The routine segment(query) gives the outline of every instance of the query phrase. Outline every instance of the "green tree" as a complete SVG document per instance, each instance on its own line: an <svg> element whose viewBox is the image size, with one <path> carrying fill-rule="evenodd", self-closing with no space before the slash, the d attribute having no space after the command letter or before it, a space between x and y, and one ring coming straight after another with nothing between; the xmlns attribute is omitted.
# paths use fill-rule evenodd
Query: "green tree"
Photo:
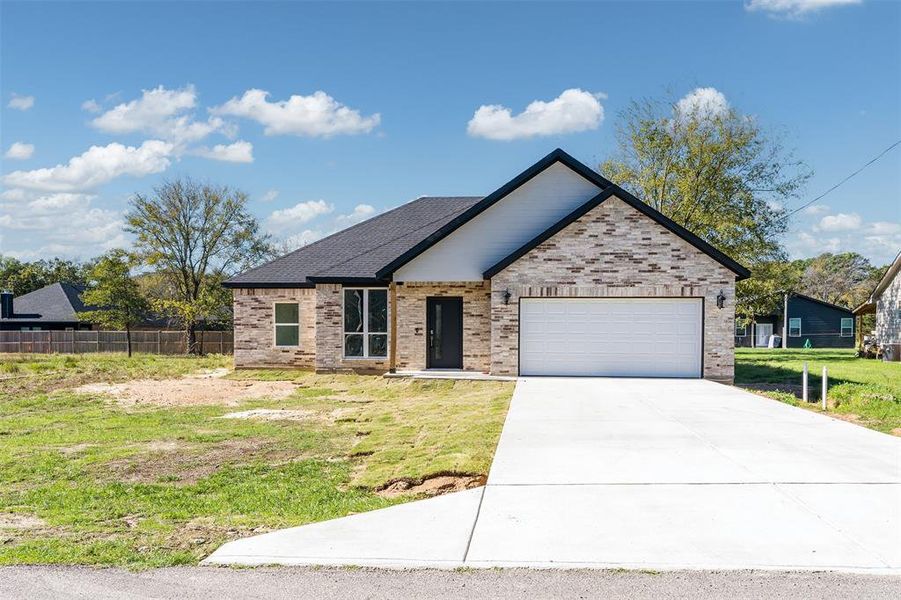
<svg viewBox="0 0 901 600"><path fill-rule="evenodd" d="M24 262L11 257L0 257L0 288L10 291L16 296L20 296L56 282L67 282L83 286L86 282L86 275L91 264L72 261L59 258L29 262Z"/></svg>
<svg viewBox="0 0 901 600"><path fill-rule="evenodd" d="M220 285L226 278L273 256L269 236L262 233L258 222L247 209L247 194L224 186L197 183L189 179L176 179L156 187L151 195L135 194L126 217L127 230L136 235L136 247L142 258L164 281L171 294L156 303L157 307L178 321L187 330L187 352L197 353L197 329L200 321L218 318L230 309L230 296Z"/></svg>
<svg viewBox="0 0 901 600"><path fill-rule="evenodd" d="M87 305L97 307L92 310L79 312L79 317L84 320L93 322L112 329L122 329L126 331L127 350L128 356L132 356L131 328L145 319L150 309L149 303L141 292L138 283L131 277L131 271L135 264L135 259L122 250L114 250L101 257L88 273L88 287L82 295L83 302Z"/></svg>
<svg viewBox="0 0 901 600"><path fill-rule="evenodd" d="M736 286L736 320L738 324L744 325L753 324L755 315L765 315L781 309L785 292L795 289L801 277L801 271L792 263L780 261L757 262L751 277Z"/></svg>
<svg viewBox="0 0 901 600"><path fill-rule="evenodd" d="M873 266L867 258L854 252L847 252L838 254L825 253L805 261L799 261L799 266L803 268L803 274L799 283L799 291L805 294L830 303L842 305L853 308L865 301L881 276L881 269Z"/></svg>
<svg viewBox="0 0 901 600"><path fill-rule="evenodd" d="M786 231L785 202L798 194L810 175L805 166L784 150L778 139L766 133L754 118L725 107L714 110L703 106L690 108L671 101L651 100L634 101L620 116L617 126L617 151L599 166L602 173L656 209L749 267L783 258L779 237Z"/></svg>

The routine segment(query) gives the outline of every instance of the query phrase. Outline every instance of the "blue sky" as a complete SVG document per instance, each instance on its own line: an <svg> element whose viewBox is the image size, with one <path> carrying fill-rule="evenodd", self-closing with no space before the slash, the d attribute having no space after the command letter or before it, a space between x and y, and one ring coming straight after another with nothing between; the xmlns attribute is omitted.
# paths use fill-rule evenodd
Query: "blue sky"
<svg viewBox="0 0 901 600"><path fill-rule="evenodd" d="M28 259L57 255L84 258L129 242L120 220L130 194L150 191L160 180L182 175L231 185L250 193L252 210L277 237L299 244L421 195L485 195L558 145L592 166L613 151L616 116L631 99L673 93L677 99L705 87L704 94L757 117L816 171L803 198L813 198L901 137L901 3L849 0L752 0L744 2L525 3L102 3L0 2L0 67L2 174L0 252ZM901 147L794 220L785 245L794 257L852 249L884 264L901 248ZM549 103L517 118L534 101Z"/></svg>

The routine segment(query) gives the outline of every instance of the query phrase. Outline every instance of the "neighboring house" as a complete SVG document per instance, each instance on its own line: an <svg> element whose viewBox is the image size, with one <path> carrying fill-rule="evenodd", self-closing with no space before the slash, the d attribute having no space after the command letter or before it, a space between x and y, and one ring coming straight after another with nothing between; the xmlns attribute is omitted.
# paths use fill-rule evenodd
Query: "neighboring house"
<svg viewBox="0 0 901 600"><path fill-rule="evenodd" d="M876 317L875 335L877 344L883 349L887 358L891 360L901 360L901 278L899 274L901 270L901 252L900 252L876 286L867 301L860 306L854 309L854 314L858 316L875 313Z"/></svg>
<svg viewBox="0 0 901 600"><path fill-rule="evenodd" d="M0 302L0 330L68 330L91 329L91 324L80 320L76 313L81 311L92 310L93 307L86 307L81 300L80 295L85 289L81 286L65 282L58 282L14 298L10 292L3 292Z"/></svg>
<svg viewBox="0 0 901 600"><path fill-rule="evenodd" d="M767 315L754 316L754 322L743 326L736 323L735 342L736 347L767 347L771 335L781 336L779 347L793 348L804 347L808 344L814 348L853 348L855 344L855 321L853 312L849 309L798 293L790 292L783 296L782 308Z"/></svg>
<svg viewBox="0 0 901 600"><path fill-rule="evenodd" d="M8 292L0 292L0 330L10 331L49 330L90 330L94 328L92 323L79 319L77 313L97 309L92 306L87 306L82 302L81 295L85 290L84 286L66 282L58 282L17 297ZM156 330L169 328L169 322L166 318L150 316L133 330L147 329Z"/></svg>
<svg viewBox="0 0 901 600"><path fill-rule="evenodd" d="M234 293L235 363L237 367L278 366L375 372L456 369L500 375L576 375L702 377L731 382L734 368L733 336L736 280L749 277L749 270L559 149L486 197L423 197L227 280Z"/></svg>

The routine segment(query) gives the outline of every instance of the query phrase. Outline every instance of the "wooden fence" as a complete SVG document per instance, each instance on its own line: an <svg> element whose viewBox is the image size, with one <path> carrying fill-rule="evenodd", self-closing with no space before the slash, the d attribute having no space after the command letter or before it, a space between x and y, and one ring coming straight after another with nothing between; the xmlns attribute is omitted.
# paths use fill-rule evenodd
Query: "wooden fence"
<svg viewBox="0 0 901 600"><path fill-rule="evenodd" d="M127 352L126 331L117 331L69 330L67 331L0 331L0 353L70 353ZM186 336L184 331L140 330L132 332L132 352L171 355L186 353ZM198 331L197 342L204 354L216 353L229 354L233 353L233 331Z"/></svg>

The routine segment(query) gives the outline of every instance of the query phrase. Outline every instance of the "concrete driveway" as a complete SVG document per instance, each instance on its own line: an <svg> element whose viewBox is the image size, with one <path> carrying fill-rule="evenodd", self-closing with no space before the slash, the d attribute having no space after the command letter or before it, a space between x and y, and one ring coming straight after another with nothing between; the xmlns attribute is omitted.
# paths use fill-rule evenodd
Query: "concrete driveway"
<svg viewBox="0 0 901 600"><path fill-rule="evenodd" d="M562 378L519 379L486 487L225 544L207 562L215 564L347 564L393 566L453 566L618 567L657 569L817 569L901 573L901 440L773 401L727 386L701 380Z"/></svg>

